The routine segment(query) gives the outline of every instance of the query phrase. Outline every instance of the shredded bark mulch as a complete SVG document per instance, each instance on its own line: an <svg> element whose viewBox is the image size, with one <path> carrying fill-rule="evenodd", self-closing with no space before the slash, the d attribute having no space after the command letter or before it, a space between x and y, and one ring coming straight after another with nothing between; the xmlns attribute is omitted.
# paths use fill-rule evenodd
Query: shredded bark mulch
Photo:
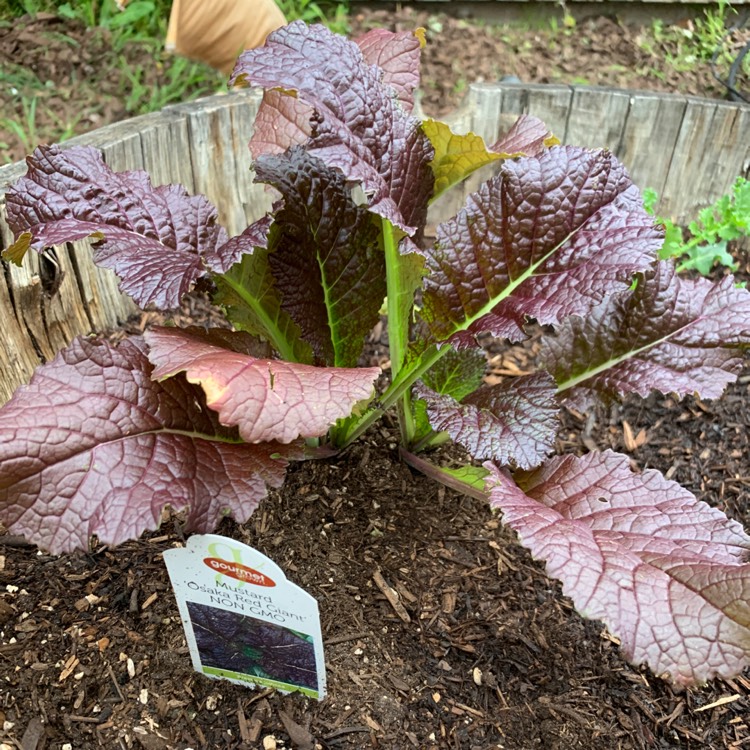
<svg viewBox="0 0 750 750"><path fill-rule="evenodd" d="M160 553L184 541L178 519L168 519L160 531L114 549L96 545L89 552L52 557L14 537L0 536L0 743L25 750L104 748L184 749L189 748L393 748L644 750L654 748L741 748L750 744L750 670L733 681L716 681L702 689L679 691L648 672L625 664L614 639L598 623L585 621L485 505L435 485L398 461L396 427L388 418L338 457L294 466L282 491L273 491L244 527L225 519L218 532L260 549L319 600L325 643L329 696L322 702L213 681L194 673ZM750 366L716 403L656 396L582 414L564 410L558 449L577 453L610 447L632 456L634 468L656 467L749 527ZM534 366L534 338L528 346L509 349L490 343L490 377L510 377ZM181 325L215 315L203 298L193 297L177 317ZM132 333L160 319L147 312L127 326ZM383 361L382 332L369 348L370 361Z"/></svg>

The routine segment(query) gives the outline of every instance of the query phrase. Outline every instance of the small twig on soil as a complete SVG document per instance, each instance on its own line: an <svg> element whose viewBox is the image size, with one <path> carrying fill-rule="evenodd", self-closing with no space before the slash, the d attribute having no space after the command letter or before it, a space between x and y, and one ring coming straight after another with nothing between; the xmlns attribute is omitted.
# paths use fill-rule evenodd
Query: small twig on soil
<svg viewBox="0 0 750 750"><path fill-rule="evenodd" d="M5 534L0 537L0 546L12 547L19 548L32 547L36 546L27 541L24 536L18 535Z"/></svg>
<svg viewBox="0 0 750 750"><path fill-rule="evenodd" d="M401 602L398 592L387 584L379 570L377 569L373 575L373 580L378 588L384 595L400 619L406 623L411 623L411 617Z"/></svg>
<svg viewBox="0 0 750 750"><path fill-rule="evenodd" d="M355 640L362 638L368 638L371 634L367 632L360 632L351 634L339 636L324 640L324 645L327 646L335 645Z"/></svg>
<svg viewBox="0 0 750 750"><path fill-rule="evenodd" d="M125 699L118 682L112 668L110 664L107 665L108 672L111 678L114 685L119 698L119 702L125 702Z"/></svg>
<svg viewBox="0 0 750 750"><path fill-rule="evenodd" d="M323 737L323 740L327 741L347 734L356 733L368 733L371 731L369 727L362 725L359 726L347 727L336 730Z"/></svg>
<svg viewBox="0 0 750 750"><path fill-rule="evenodd" d="M477 542L486 542L491 540L491 537L479 536L448 536L443 538L446 541L454 541Z"/></svg>

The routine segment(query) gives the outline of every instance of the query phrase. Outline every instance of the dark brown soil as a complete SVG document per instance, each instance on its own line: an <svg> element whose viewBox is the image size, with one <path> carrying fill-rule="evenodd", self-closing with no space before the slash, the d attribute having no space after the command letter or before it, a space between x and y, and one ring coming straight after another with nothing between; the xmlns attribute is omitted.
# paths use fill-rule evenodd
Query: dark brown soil
<svg viewBox="0 0 750 750"><path fill-rule="evenodd" d="M602 750L660 748L742 748L750 742L750 670L738 679L680 693L648 672L625 664L614 641L599 624L584 621L484 504L436 486L398 461L394 425L387 420L337 458L294 466L282 491L272 493L245 527L226 520L217 531L261 549L320 601L330 693L323 703L211 681L192 672L176 606L160 554L183 539L177 520L137 542L54 559L14 538L0 538L0 658L2 742L26 750L109 747L163 750L174 748L421 748ZM607 446L629 454L638 468L656 467L749 527L750 366L720 402L653 397L585 415L564 411L558 442L559 451L580 453ZM497 378L528 368L534 349L491 344L491 370ZM203 300L193 297L176 321L205 320L214 314ZM373 578L377 572L399 595L407 614L395 612ZM132 334L158 319L146 313L126 326ZM380 340L371 342L370 360L383 360ZM729 702L700 711L723 697Z"/></svg>
<svg viewBox="0 0 750 750"><path fill-rule="evenodd" d="M750 671L733 681L717 681L703 688L678 692L646 671L628 666L601 625L584 621L483 503L457 495L412 472L398 460L395 426L387 420L338 457L292 467L284 490L271 494L245 527L224 520L219 532L253 545L269 556L319 600L326 647L329 695L323 703L208 680L192 671L177 610L160 554L183 540L177 520L168 521L161 531L115 549L97 546L89 552L53 558L11 536L0 539L0 749L47 750L102 748L193 749L296 748L300 750L351 748L485 750L593 750L738 749L750 746ZM750 528L750 365L719 402L654 396L585 415L564 411L558 441L559 451L580 453L609 446L632 456L635 466L657 468ZM530 350L492 345L491 370L496 377L510 377L529 365ZM621 30L592 42L598 56L588 58L587 76L622 45L638 61ZM551 75L523 67L531 57L509 52L488 75L514 73L526 81ZM448 67L428 55L425 72L443 94L428 106L447 107ZM484 65L490 57L454 40L447 56ZM205 320L213 313L200 298L191 298L178 322ZM398 594L407 614L395 612L373 578L377 572ZM371 343L371 360L384 361L381 330ZM159 317L146 313L126 326L132 334ZM444 22L450 28L466 31L457 21ZM566 52L569 67L579 59ZM607 20L593 28L612 29Z"/></svg>
<svg viewBox="0 0 750 750"><path fill-rule="evenodd" d="M714 79L708 62L698 60L679 71L667 59L680 55L673 42L641 44L653 36L647 28L622 24L608 17L591 18L572 28L523 29L507 26L493 26L438 14L415 11L409 7L396 10L364 10L351 19L354 36L376 26L404 29L426 28L428 44L423 54L423 107L429 115L442 115L459 105L470 82L498 80L504 76L515 76L524 82L588 84L681 93L724 99L728 90ZM175 59L161 53L159 47L130 42L121 49L113 49L111 34L46 14L39 14L34 21L28 17L0 27L0 67L7 85L0 86L0 164L20 159L38 143L69 137L130 116L156 92L171 91L173 96L192 97L223 88L221 77L186 82L175 74ZM2 119L11 118L29 134L29 144ZM750 30L737 31L736 49L750 39ZM743 91L750 91L749 83L740 77L736 85Z"/></svg>
<svg viewBox="0 0 750 750"><path fill-rule="evenodd" d="M35 18L25 17L12 23L0 23L0 165L21 159L38 144L67 138L140 113L154 95L160 103L165 96L193 97L213 93L222 83L221 77L205 68L209 78L203 81L181 79L175 75L177 60L161 52L159 43L129 42L119 49L113 47L111 34L105 30L85 27L82 23L59 18L50 14L38 14ZM26 133L26 141L5 119L13 119Z"/></svg>
<svg viewBox="0 0 750 750"><path fill-rule="evenodd" d="M725 98L728 90L713 77L709 62L697 60L679 72L668 60L678 53L675 43L642 44L653 37L649 29L623 23L605 16L587 19L573 28L519 30L513 27L481 24L440 14L432 14L406 7L397 11L379 10L355 15L352 32L356 35L376 26L407 31L421 26L426 29L428 42L422 57L422 104L428 114L441 115L455 108L463 97L469 83L476 81L495 81L507 76L514 76L525 83L581 84L688 94L710 98ZM750 38L750 29L736 32L744 45ZM747 82L740 78L735 84L747 91ZM722 76L723 70L720 64L716 70Z"/></svg>

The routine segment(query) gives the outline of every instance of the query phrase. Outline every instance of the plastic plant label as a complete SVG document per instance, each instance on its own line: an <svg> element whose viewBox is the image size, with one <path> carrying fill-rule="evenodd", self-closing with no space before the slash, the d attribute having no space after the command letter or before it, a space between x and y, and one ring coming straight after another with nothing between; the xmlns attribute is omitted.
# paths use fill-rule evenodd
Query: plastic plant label
<svg viewBox="0 0 750 750"><path fill-rule="evenodd" d="M202 674L240 684L272 687L286 693L297 691L319 700L325 696L325 668L322 637L317 601L308 593L287 579L280 567L261 553L242 543L217 535L195 535L189 539L186 547L164 551L165 561L178 604L194 668Z"/></svg>

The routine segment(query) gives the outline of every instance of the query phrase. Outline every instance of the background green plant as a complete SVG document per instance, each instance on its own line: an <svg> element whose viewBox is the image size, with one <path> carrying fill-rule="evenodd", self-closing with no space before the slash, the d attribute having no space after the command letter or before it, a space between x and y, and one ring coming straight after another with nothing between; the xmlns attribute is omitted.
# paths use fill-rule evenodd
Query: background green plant
<svg viewBox="0 0 750 750"><path fill-rule="evenodd" d="M276 0L277 5L283 13L288 22L299 20L304 21L308 24L321 23L329 27L334 33L343 34L348 34L350 29L348 20L349 12L348 0L341 2L323 2L319 3L314 0Z"/></svg>
<svg viewBox="0 0 750 750"><path fill-rule="evenodd" d="M11 23L22 16L50 13L105 33L114 57L102 64L116 65L121 77L119 96L126 114L134 116L158 110L171 103L185 101L225 89L226 77L206 65L168 54L163 50L172 0L131 0L123 12L119 10L114 0L0 0L0 23ZM9 149L8 141L16 139L28 153L41 142L61 142L74 135L82 117L80 113L70 120L63 120L46 101L53 93L45 82L21 66L5 66L2 71L3 87L16 105L14 114L3 112L0 118L0 164L11 160L3 151ZM288 21L301 19L309 23L322 22L338 33L348 33L348 6L346 2L317 2L313 0L277 0ZM162 72L154 84L153 66ZM137 47L139 54L132 54L133 47ZM144 63L133 63L134 58Z"/></svg>
<svg viewBox="0 0 750 750"><path fill-rule="evenodd" d="M703 15L686 26L665 24L662 20L656 19L652 22L650 34L645 34L640 37L640 46L648 53L664 57L670 65L680 72L691 70L699 63L710 62L717 52L716 63L720 66L730 66L736 53L727 34L728 30L736 20L737 12L727 0L719 0L716 5L705 9ZM744 74L750 75L750 57L746 57L742 66Z"/></svg>
<svg viewBox="0 0 750 750"><path fill-rule="evenodd" d="M695 270L704 276L708 276L716 263L735 271L738 265L728 250L728 242L750 236L750 181L742 177L738 177L730 193L721 197L713 204L700 211L697 218L689 224L685 233L668 218L657 217L659 222L665 226L665 241L660 253L660 259L683 258L677 265L677 271ZM643 192L645 209L654 216L658 194L652 189L647 189Z"/></svg>

